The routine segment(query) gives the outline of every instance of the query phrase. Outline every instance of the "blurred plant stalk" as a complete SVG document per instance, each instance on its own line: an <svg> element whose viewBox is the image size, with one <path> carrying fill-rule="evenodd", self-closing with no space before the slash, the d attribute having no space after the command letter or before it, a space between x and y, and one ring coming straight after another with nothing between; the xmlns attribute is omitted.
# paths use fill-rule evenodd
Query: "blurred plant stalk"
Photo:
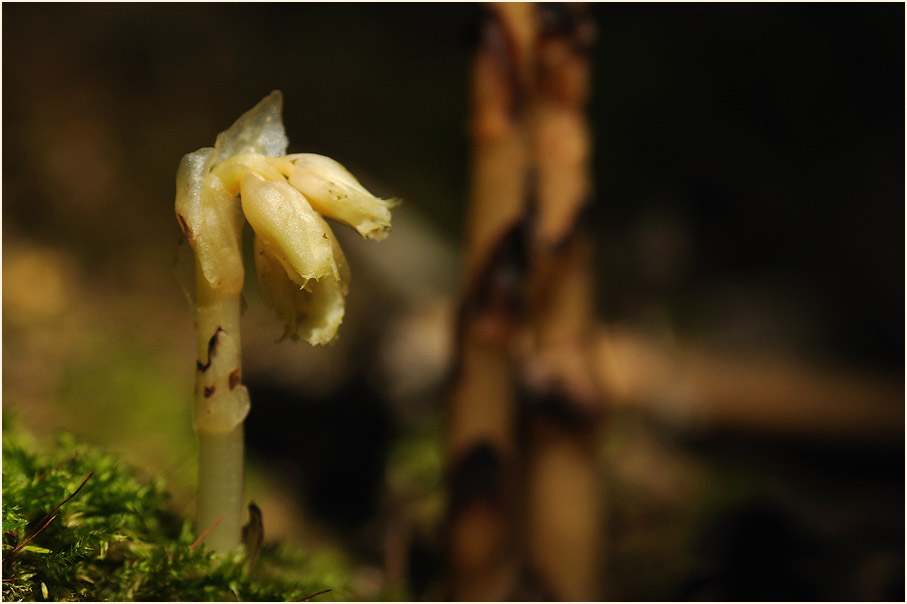
<svg viewBox="0 0 907 604"><path fill-rule="evenodd" d="M527 566L544 597L573 601L599 600L604 586L604 473L598 457L604 406L602 389L592 361L594 288L593 242L583 218L593 201L591 175L591 131L586 114L590 83L588 52L595 36L594 27L581 5L557 5L538 11L539 30L536 54L535 98L530 119L537 192L529 191L527 212L534 218L528 246L530 271L527 280L528 322L521 354L520 433L525 444Z"/></svg>
<svg viewBox="0 0 907 604"><path fill-rule="evenodd" d="M592 299L591 240L582 228L583 209L590 203L589 161L591 142L585 114L589 79L586 51L591 43L592 27L581 5L491 4L473 66L473 155L471 201L467 228L467 284L459 315L456 378L448 400L449 516L448 535L449 589L454 600L598 600L601 585L603 521L602 477L597 458L602 399L590 356L590 325Z"/></svg>
<svg viewBox="0 0 907 604"><path fill-rule="evenodd" d="M646 414L676 429L696 433L732 432L858 443L895 442L903 438L904 398L903 382L883 373L863 371L850 367L829 367L799 359L782 359L774 356L719 352L704 345L667 336L658 337L618 325L601 325L596 328L594 360L598 375L613 406Z"/></svg>
<svg viewBox="0 0 907 604"><path fill-rule="evenodd" d="M520 514L519 455L515 439L517 385L514 373L512 350L520 321L524 264L523 232L524 188L529 159L527 130L521 117L525 91L530 84L535 32L534 7L524 3L490 5L472 70L472 178L466 230L467 281L458 316L454 381L447 402L447 447L448 473L447 578L450 599L460 601L501 601L513 598L522 562L517 551L515 518Z"/></svg>

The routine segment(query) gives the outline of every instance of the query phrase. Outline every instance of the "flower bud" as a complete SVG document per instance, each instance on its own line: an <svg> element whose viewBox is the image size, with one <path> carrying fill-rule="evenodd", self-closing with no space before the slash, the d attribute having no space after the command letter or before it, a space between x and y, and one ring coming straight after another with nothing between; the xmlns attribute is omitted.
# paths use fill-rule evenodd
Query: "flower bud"
<svg viewBox="0 0 907 604"><path fill-rule="evenodd" d="M339 163L327 157L315 154L295 154L287 156L279 165L292 186L304 194L316 211L325 216L352 227L364 238L380 240L386 238L391 226L391 209L400 203L398 199L381 199L374 196L363 187L354 176Z"/></svg>

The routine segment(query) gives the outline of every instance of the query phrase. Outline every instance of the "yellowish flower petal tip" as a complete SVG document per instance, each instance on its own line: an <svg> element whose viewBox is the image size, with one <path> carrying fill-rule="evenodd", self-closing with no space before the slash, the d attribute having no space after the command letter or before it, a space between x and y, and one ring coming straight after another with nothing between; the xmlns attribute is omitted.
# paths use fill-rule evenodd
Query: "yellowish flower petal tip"
<svg viewBox="0 0 907 604"><path fill-rule="evenodd" d="M364 238L380 240L387 236L391 227L391 210L401 203L399 199L382 199L373 195L340 163L330 158L315 154L294 154L286 157L289 162L282 162L280 166L289 183L303 194L315 210L327 217L352 227Z"/></svg>

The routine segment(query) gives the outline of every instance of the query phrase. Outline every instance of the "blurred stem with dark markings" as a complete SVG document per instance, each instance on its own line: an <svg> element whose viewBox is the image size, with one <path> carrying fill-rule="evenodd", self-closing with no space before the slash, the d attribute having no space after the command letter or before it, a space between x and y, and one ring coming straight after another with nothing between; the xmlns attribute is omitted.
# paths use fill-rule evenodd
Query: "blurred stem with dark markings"
<svg viewBox="0 0 907 604"><path fill-rule="evenodd" d="M590 138L585 113L589 76L585 52L591 40L591 27L581 7L516 4L491 4L473 69L473 172L467 236L467 284L459 315L457 371L448 403L449 514L448 551L450 594L456 600L490 600L549 598L573 600L597 599L600 585L603 506L596 446L602 408L600 391L589 357L592 296L591 240L579 224L592 193L589 174Z"/></svg>
<svg viewBox="0 0 907 604"><path fill-rule="evenodd" d="M602 587L604 522L602 470L598 450L603 407L602 390L592 362L594 289L593 242L584 220L592 200L590 130L586 113L590 75L587 52L595 34L584 5L537 5L538 32L536 92L531 112L536 192L529 200L535 205L528 280L528 332L521 360L520 423L525 446L527 569L542 597L573 601L597 600Z"/></svg>
<svg viewBox="0 0 907 604"><path fill-rule="evenodd" d="M523 275L525 268L524 203L526 175L529 161L528 134L523 115L531 81L535 21L531 4L491 4L473 64L472 83L472 178L467 233L467 284L458 319L455 379L447 404L447 451L449 483L447 566L450 597L455 600L505 600L512 599L520 572L515 518L519 513L518 452L514 435L516 386L512 351L521 317Z"/></svg>

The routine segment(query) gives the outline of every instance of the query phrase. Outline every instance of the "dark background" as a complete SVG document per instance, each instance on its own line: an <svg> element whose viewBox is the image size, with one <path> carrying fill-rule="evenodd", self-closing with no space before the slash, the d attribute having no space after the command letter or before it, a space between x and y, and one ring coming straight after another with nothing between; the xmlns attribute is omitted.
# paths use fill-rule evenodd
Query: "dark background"
<svg viewBox="0 0 907 604"><path fill-rule="evenodd" d="M433 257L413 254L407 228L394 224L400 247L389 277L360 267L383 249L348 244L355 277L350 316L369 306L389 323L419 309L424 292L451 302L456 296L468 177L468 73L482 7L469 4L158 4L41 4L3 6L3 104L4 400L38 431L64 427L122 449L149 421L185 419L171 400L165 411L124 420L131 404L109 399L111 371L122 377L123 393L140 386L150 399L177 396L192 379L185 353L192 349L188 312L170 273L179 232L172 209L175 168L182 154L213 143L215 135L274 88L283 90L290 152L318 152L337 158L379 195L405 198L399 217L441 251ZM592 52L595 204L593 219L598 244L599 314L602 320L694 337L722 350L743 350L903 379L904 355L904 6L899 4L763 4L705 5L594 4L599 36ZM714 512L689 517L690 497L656 503L615 498L610 561L612 596L622 599L903 599L903 442L876 445L656 433L659 446L706 467L723 494ZM300 388L292 368L272 371L251 360L247 371L254 402L248 433L255 464L291 477L310 513L363 559L377 560L386 466L397 441L413 431L438 436L439 385L421 391L419 403L397 401L374 375L386 322L350 318L346 343L331 349L333 383ZM174 452L165 429L157 447L177 492L191 462L191 442ZM279 330L252 306L248 341L264 355ZM658 539L638 526L648 523L674 530L694 523L688 537ZM435 569L430 538L413 564L429 581ZM55 295L61 302L45 314L29 311L29 291L38 298ZM818 501L827 503L829 521L810 524ZM301 355L317 365L317 352L288 352L285 343L276 356ZM34 271L16 270L21 259L37 258ZM330 447L339 439L352 444L336 455ZM790 490L764 487L770 477ZM157 381L167 371L173 384Z"/></svg>

